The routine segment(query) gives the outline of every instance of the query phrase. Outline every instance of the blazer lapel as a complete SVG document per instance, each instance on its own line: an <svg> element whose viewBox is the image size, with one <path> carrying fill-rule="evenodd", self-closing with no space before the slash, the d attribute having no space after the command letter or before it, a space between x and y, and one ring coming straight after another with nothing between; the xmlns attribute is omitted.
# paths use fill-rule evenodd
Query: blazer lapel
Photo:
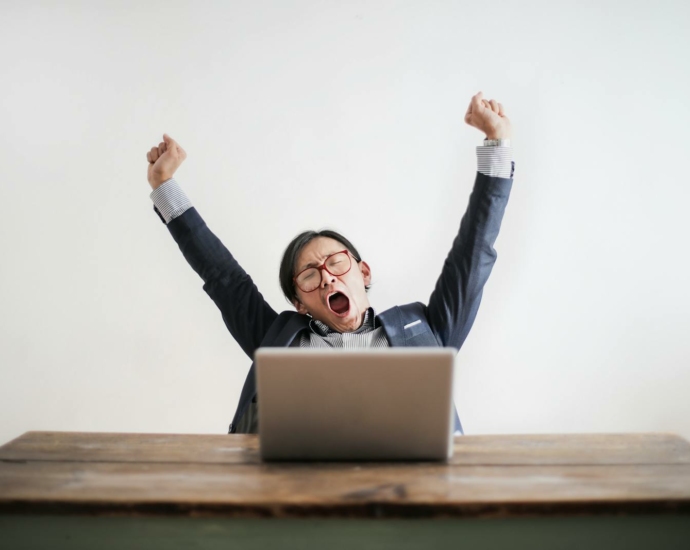
<svg viewBox="0 0 690 550"><path fill-rule="evenodd" d="M285 312L280 315L286 317L285 321L275 323L266 335L261 343L261 347L287 347L297 334L300 331L308 327L309 321L309 317L293 312Z"/></svg>
<svg viewBox="0 0 690 550"><path fill-rule="evenodd" d="M291 318L283 329L276 337L275 343L267 344L273 347L285 347L289 345L298 333L309 326L309 318L305 315L297 314Z"/></svg>
<svg viewBox="0 0 690 550"><path fill-rule="evenodd" d="M382 325L390 343L391 347L405 347L405 340L402 315L399 308L397 306L383 312L377 316Z"/></svg>

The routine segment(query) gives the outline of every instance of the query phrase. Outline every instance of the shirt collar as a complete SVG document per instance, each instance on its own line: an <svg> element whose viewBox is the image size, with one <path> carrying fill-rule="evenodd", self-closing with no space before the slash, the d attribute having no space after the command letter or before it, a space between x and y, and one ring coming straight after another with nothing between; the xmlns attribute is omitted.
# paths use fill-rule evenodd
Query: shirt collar
<svg viewBox="0 0 690 550"><path fill-rule="evenodd" d="M374 311L373 307L370 307L366 310L363 322L359 329L352 332L355 333L368 332L375 329L380 325ZM318 335L324 337L329 335L338 333L323 322L312 318L309 323L309 326L312 331Z"/></svg>

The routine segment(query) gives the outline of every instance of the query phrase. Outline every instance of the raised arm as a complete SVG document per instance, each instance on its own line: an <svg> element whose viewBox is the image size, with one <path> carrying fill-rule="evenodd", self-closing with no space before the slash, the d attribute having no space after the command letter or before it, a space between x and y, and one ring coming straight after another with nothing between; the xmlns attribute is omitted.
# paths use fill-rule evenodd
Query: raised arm
<svg viewBox="0 0 690 550"><path fill-rule="evenodd" d="M149 183L153 189L152 198L156 204L156 210L177 243L185 258L204 282L203 289L216 304L229 331L245 352L251 358L271 325L277 317L277 313L268 305L252 280L218 238L211 231L173 178L174 173L187 156L185 152L170 136L164 135L164 141L147 153Z"/></svg>
<svg viewBox="0 0 690 550"><path fill-rule="evenodd" d="M427 315L431 328L442 345L460 349L476 317L483 291L497 257L494 246L511 190L514 164L509 146L501 144L477 147L478 169L474 186L467 209L461 221L459 232L455 238L427 307ZM484 132L488 140L506 140L511 138L511 124L505 113L502 105L494 100L486 101L480 92L472 98L465 118L466 122Z"/></svg>

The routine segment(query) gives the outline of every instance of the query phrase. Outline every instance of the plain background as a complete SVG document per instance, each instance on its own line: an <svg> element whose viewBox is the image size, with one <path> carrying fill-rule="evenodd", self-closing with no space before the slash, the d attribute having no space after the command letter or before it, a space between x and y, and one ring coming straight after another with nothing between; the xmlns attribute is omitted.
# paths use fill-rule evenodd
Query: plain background
<svg viewBox="0 0 690 550"><path fill-rule="evenodd" d="M373 270L372 304L379 312L400 302L427 301L465 209L476 171L475 148L485 136L462 121L470 99L479 90L503 103L514 127L515 182L496 248L499 254L474 326L461 352L456 402L467 433L675 432L690 438L690 308L688 242L690 87L690 5L686 2L575 1L569 2L360 1L126 2L1 2L0 6L0 244L0 443L31 430L226 433L250 362L226 330L219 312L152 208L145 153L169 132L189 153L177 177L203 218L250 274L275 310L290 308L280 293L277 275L282 250L296 233L307 228L333 227L353 240Z"/></svg>

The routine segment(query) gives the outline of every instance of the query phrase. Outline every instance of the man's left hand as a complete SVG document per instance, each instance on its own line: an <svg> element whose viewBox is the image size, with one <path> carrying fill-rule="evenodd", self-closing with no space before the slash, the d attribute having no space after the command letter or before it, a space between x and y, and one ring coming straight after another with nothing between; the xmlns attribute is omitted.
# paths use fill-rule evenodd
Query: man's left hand
<svg viewBox="0 0 690 550"><path fill-rule="evenodd" d="M472 98L465 116L465 122L470 125L477 128L486 134L487 139L510 139L512 135L512 130L511 123L506 115L502 104L493 99L489 100L483 99L483 95L481 91Z"/></svg>

